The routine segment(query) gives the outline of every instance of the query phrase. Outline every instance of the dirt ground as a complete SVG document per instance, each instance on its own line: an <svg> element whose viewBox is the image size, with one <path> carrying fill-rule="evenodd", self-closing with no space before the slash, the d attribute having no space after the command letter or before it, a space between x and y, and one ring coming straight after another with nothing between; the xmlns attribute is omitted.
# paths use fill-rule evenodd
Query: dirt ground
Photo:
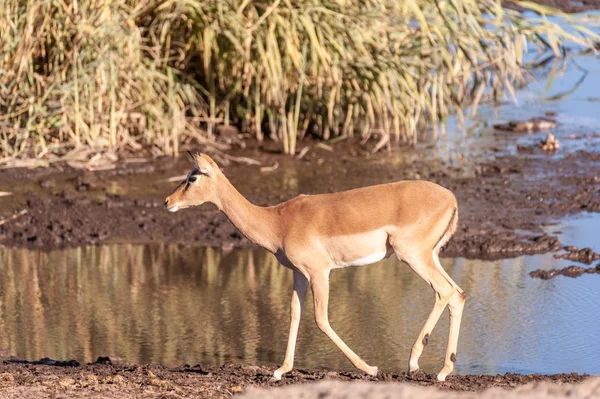
<svg viewBox="0 0 600 399"><path fill-rule="evenodd" d="M587 379L587 375L569 374L545 375L522 375L518 374L449 376L446 382L437 382L434 375L419 373L414 375L385 373L375 378L360 373L311 370L295 370L278 382L271 382L272 368L228 364L221 367L187 366L171 369L155 365L139 366L122 364L114 365L104 358L104 362L80 366L56 366L8 362L0 363L0 399L24 397L56 398L60 397L77 398L102 397L115 398L178 398L183 397L224 398L241 393L250 398L265 398L266 393L253 388L279 388L292 385L299 387L294 390L270 390L271 397L294 397L313 398L332 397L327 395L309 394L315 390L309 386L307 392L301 384L321 382L320 389L337 392L345 386L346 391L354 392L356 388L345 385L335 385L335 382L369 382L368 386L375 387L374 382L395 383L396 389L411 387L434 387L444 391L444 395L450 391L479 391L490 388L512 389L529 383L548 382L564 384L579 383ZM432 390L423 392L436 393Z"/></svg>

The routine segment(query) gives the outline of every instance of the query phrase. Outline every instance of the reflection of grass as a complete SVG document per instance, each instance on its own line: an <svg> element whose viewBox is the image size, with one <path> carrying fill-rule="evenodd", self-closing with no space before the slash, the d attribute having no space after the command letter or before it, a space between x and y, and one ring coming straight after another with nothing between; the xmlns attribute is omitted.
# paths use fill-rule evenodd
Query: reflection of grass
<svg viewBox="0 0 600 399"><path fill-rule="evenodd" d="M0 347L10 348L13 353L30 359L48 356L64 359L75 358L89 362L99 355L116 355L137 363L157 362L176 365L201 361L218 364L226 360L241 359L245 362L275 363L282 361L287 338L292 272L278 265L273 256L263 251L236 252L224 257L214 249L159 245L148 246L120 245L107 247L91 247L46 253L0 249L0 323L3 333L0 337ZM410 274L396 274L393 260L383 265L340 272L333 275L331 312L332 322L350 344L368 353L377 350L365 345L364 337L375 333L384 337L395 336L397 320L383 321L374 313L363 310L381 306L397 307L397 303L388 303L390 298L399 298L413 281ZM301 328L298 358L310 360L312 347L321 348L333 355L335 367L348 367L344 358L314 325L310 294ZM364 315L350 324L348 315ZM389 285L390 271L397 282ZM367 345L378 344L379 340L372 340ZM400 350L394 356L408 355ZM401 342L406 348L413 342Z"/></svg>
<svg viewBox="0 0 600 399"><path fill-rule="evenodd" d="M135 363L155 362L170 365L239 361L249 364L280 364L284 357L287 339L292 281L292 272L278 265L274 257L264 251L240 251L224 256L218 250L174 245L120 245L80 248L47 253L0 248L0 348L10 348L12 353L30 359L46 356L91 361L100 355L116 355ZM410 349L434 303L434 294L430 287L404 264L391 257L375 265L333 271L331 277L330 317L333 328L358 354L388 371L404 371ZM468 295L459 345L459 366L476 365L495 371L494 366L505 364L502 359L518 350L535 350L522 347L539 334L540 317L536 316L542 303L551 303L552 290L544 289L544 294L532 296L520 286L528 280L526 263L522 258L495 262L443 259L442 265ZM301 324L297 352L297 367L324 367L353 370L352 366L336 347L316 328L313 317L312 297L309 293ZM442 363L448 332L448 317L444 315L435 329L421 363L428 371L436 371ZM550 255L535 261L553 261ZM533 301L522 307L524 300Z"/></svg>
<svg viewBox="0 0 600 399"><path fill-rule="evenodd" d="M29 359L50 356L62 359L76 358L90 362L97 355L115 355L137 363L155 362L176 365L188 362L206 362L216 364L238 359L246 363L276 363L282 360L287 339L292 273L278 264L273 256L263 251L235 252L224 257L214 249L167 245L120 245L104 247L90 247L44 253L22 250L0 250L0 346ZM402 369L411 346L433 303L433 292L415 275L393 258L376 265L333 272L330 313L333 326L349 345L370 359L381 354L381 346L388 348L387 361ZM326 366L342 368L352 367L314 324L310 293L301 325L298 354L299 364L319 365L324 353L331 359ZM428 356L434 363L443 352L445 327L440 327ZM446 262L449 273L455 275L454 264Z"/></svg>
<svg viewBox="0 0 600 399"><path fill-rule="evenodd" d="M280 289L288 290L289 277L278 267L274 267L274 258L263 253L244 252L236 256L235 261L241 267L220 267L221 255L213 249L180 249L175 246L124 246L92 247L47 253L0 249L0 323L3 333L0 337L0 345L30 359L47 355L63 359L75 357L89 361L97 354L115 354L132 361L142 362L181 363L182 359L203 359L205 353L224 356L232 352L252 357L257 349L251 345L244 350L245 340L233 341L222 335L220 326L224 323L236 323L243 334L255 337L259 313L252 298L248 298L248 287L256 286L259 279L269 281L275 295L281 294ZM217 363L224 360L220 357L212 360Z"/></svg>
<svg viewBox="0 0 600 399"><path fill-rule="evenodd" d="M417 130L425 121L435 125L454 111L479 103L489 87L499 97L506 91L513 95L513 84L522 78L522 56L528 42L534 42L558 55L565 40L587 45L597 36L573 20L568 21L573 29L564 30L544 18L556 12L533 3L521 2L544 17L526 19L512 11L504 10L497 1L377 0L372 2L254 1L189 0L143 1L119 0L78 2L6 0L0 10L0 36L2 40L0 63L0 157L62 153L79 146L138 150L140 145L151 148L153 153L178 154L180 144L212 138L215 123L236 123L260 141L267 126L272 137L280 141L286 153L295 153L296 140L311 132L326 140L356 135L366 138L374 132L380 132L383 146L392 138L414 141Z"/></svg>

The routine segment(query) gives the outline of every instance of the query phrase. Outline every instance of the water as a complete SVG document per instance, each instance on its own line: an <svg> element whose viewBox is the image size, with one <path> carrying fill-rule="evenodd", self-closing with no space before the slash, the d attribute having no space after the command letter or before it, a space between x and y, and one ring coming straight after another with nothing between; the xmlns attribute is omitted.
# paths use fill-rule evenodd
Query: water
<svg viewBox="0 0 600 399"><path fill-rule="evenodd" d="M600 99L597 88L600 84L600 63L597 56L590 54L582 55L576 47L572 47L566 60L556 59L548 63L545 67L531 71L532 75L525 88L516 91L516 104L509 95L505 95L505 102L499 105L491 103L481 105L475 114L466 120L465 126L460 125L457 118L451 117L446 129L447 135L441 138L436 149L437 153L460 154L468 158L476 157L485 159L486 154L485 149L494 148L494 154L516 153L518 145L534 146L550 132L560 141L561 151L549 155L561 157L574 151L581 150L600 153L600 140L593 134L600 131L600 121L598 114ZM519 134L495 131L492 125L513 120L527 120L531 118L543 116L547 113L555 113L559 125L556 129L529 134ZM534 61L539 55L531 45L528 53L524 55L524 62ZM592 19L600 17L600 11L585 12ZM524 14L528 18L539 19L537 14L529 12ZM561 18L549 17L552 22L561 23ZM592 31L600 33L597 26L589 26ZM563 26L568 32L572 29ZM583 82L578 81L585 75ZM544 58L546 54L537 60Z"/></svg>
<svg viewBox="0 0 600 399"><path fill-rule="evenodd" d="M292 272L278 265L273 255L261 250L240 251L225 255L213 249L170 245L110 245L48 252L0 248L0 348L9 348L11 354L30 360L45 356L89 362L105 354L132 362L176 365L200 363L218 365L227 361L273 365L282 362L287 340ZM560 268L573 262L554 259L550 254L490 262L460 259L442 259L443 266L469 296L461 332L457 369L458 373L494 373L513 372L530 373L585 372L600 375L600 341L596 338L600 323L600 275L587 275L574 279L561 276L549 281L529 278L528 273L536 268ZM366 361L388 371L405 371L410 348L434 303L434 295L430 288L403 263L391 258L374 265L333 271L331 279L330 319L335 331ZM300 329L297 351L297 367L353 369L351 365L332 343L316 328L313 319L312 299L309 293ZM550 228L560 232L564 242L600 249L596 239L600 222L598 215L585 215ZM447 337L448 319L445 313L433 334L420 363L425 370L436 373L441 366Z"/></svg>

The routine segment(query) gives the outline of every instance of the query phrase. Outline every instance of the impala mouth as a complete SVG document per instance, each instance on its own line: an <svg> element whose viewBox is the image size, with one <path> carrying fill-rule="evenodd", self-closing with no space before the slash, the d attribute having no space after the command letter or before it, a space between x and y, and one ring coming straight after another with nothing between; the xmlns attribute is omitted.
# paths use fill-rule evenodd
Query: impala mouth
<svg viewBox="0 0 600 399"><path fill-rule="evenodd" d="M168 211L173 213L178 211L181 208L177 205L174 205L167 208Z"/></svg>

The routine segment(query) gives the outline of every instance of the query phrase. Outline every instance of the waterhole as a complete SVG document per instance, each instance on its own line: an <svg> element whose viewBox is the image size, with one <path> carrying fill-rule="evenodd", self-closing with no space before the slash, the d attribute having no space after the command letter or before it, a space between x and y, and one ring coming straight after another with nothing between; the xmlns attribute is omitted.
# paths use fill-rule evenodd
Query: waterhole
<svg viewBox="0 0 600 399"><path fill-rule="evenodd" d="M225 362L277 365L283 360L287 340L292 272L280 266L272 255L262 250L244 250L224 254L215 249L172 245L142 245L124 244L43 252L0 247L0 348L7 348L12 355L31 360L47 357L88 362L105 355L136 363L158 363L167 365L200 364L220 365ZM575 279L562 276L546 281L530 278L528 272L540 268L560 268L573 263L548 254L496 261L442 259L443 266L468 295L459 344L457 367L458 373L546 373L573 372L600 373L600 343L597 333L600 328L600 274L587 274ZM435 301L431 288L405 265L393 257L373 265L334 270L331 277L330 319L334 330L366 361L388 371L405 371L410 349ZM297 347L296 366L300 368L354 369L348 361L314 325L312 299L309 292L301 324ZM552 227L565 240L576 245L595 247L600 219L593 215L570 220ZM449 320L446 311L430 338L420 363L426 371L435 372L442 366Z"/></svg>

